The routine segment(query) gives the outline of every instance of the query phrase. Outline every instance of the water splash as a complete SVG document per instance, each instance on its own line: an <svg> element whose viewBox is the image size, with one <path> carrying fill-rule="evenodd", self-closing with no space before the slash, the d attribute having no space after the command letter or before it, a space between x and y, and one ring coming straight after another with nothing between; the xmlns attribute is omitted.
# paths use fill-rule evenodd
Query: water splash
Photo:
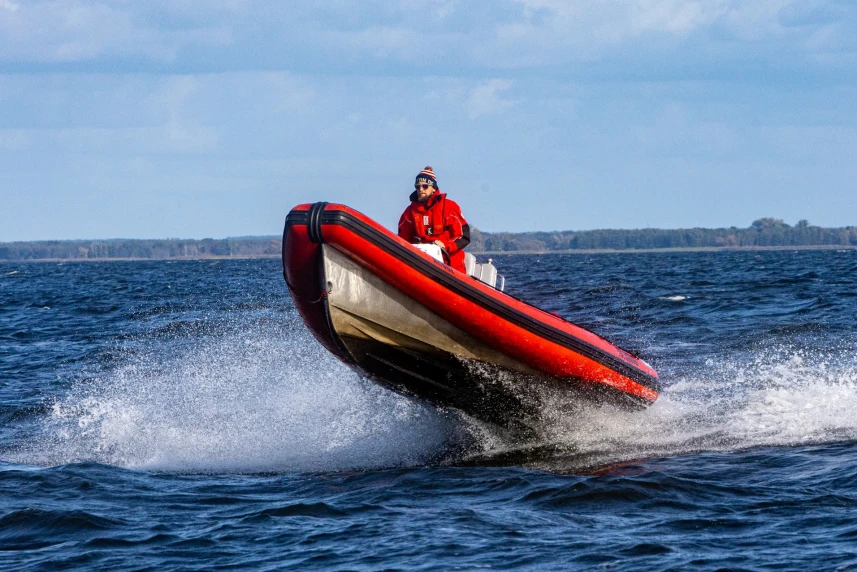
<svg viewBox="0 0 857 572"><path fill-rule="evenodd" d="M284 330L271 327L256 327L221 333L189 344L171 353L162 339L106 372L75 383L67 395L54 399L48 415L39 421L36 435L16 449L11 460L25 464L48 465L90 461L146 470L220 472L282 472L323 471L425 464L446 450L454 422L449 415L381 389L363 380L324 351L301 326Z"/></svg>
<svg viewBox="0 0 857 572"><path fill-rule="evenodd" d="M527 438L398 396L363 379L331 357L295 319L274 325L178 328L144 342L142 351L126 351L114 364L73 384L67 394L54 399L34 434L4 458L37 466L92 461L130 468L167 471L262 472L330 471L441 463L510 464L557 471L570 471L631 460L706 451L728 451L760 446L787 446L857 439L857 368L853 344L842 342L835 350L819 351L782 346L758 351L742 359L709 360L694 373L685 369L672 379L654 406L639 412L567 402L562 395L546 395L538 434Z"/></svg>
<svg viewBox="0 0 857 572"><path fill-rule="evenodd" d="M709 359L703 371L684 375L665 388L657 402L647 410L631 412L611 407L564 403L560 398L548 395L543 410L539 434L535 439L524 442L494 438L484 440L485 448L466 459L472 463L518 464L546 470L571 471L637 459L678 455L704 451L730 451L762 446L791 446L857 440L857 369L852 348L843 348L833 354L783 348L760 351L749 362L727 361L717 364Z"/></svg>

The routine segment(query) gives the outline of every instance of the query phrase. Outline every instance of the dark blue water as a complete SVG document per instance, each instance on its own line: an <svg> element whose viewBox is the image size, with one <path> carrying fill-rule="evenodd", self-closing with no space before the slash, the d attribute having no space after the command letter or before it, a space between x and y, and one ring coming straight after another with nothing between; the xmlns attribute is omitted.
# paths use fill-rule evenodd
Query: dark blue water
<svg viewBox="0 0 857 572"><path fill-rule="evenodd" d="M660 373L666 388L653 408L635 413L557 403L546 404L539 436L526 441L450 412L423 406L370 385L326 354L306 332L287 295L278 260L0 264L0 569L74 569L200 570L205 569L412 569L857 570L857 250L842 251L677 253L495 257L513 294L588 327L646 358Z"/></svg>

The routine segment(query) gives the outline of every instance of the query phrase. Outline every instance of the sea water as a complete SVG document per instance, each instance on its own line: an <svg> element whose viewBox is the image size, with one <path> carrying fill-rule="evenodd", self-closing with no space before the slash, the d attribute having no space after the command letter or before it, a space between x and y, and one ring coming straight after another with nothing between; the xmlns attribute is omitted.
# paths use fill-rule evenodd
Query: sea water
<svg viewBox="0 0 857 572"><path fill-rule="evenodd" d="M76 569L197 570L220 569L433 570L437 569L782 570L857 570L857 250L823 251L509 255L493 257L512 294L592 330L646 359L660 374L664 388L654 407L638 412L559 402L546 402L538 435L523 437L400 396L367 382L327 353L305 329L290 300L277 259L77 263L0 263L0 569Z"/></svg>

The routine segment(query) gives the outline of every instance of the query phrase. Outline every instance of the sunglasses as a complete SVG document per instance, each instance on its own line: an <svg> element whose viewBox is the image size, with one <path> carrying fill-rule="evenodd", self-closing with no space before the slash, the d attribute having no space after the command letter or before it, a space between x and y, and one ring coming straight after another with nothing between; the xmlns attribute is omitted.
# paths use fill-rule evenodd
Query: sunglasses
<svg viewBox="0 0 857 572"><path fill-rule="evenodd" d="M422 183L424 184L415 184L414 186L415 190L426 190L434 185Z"/></svg>

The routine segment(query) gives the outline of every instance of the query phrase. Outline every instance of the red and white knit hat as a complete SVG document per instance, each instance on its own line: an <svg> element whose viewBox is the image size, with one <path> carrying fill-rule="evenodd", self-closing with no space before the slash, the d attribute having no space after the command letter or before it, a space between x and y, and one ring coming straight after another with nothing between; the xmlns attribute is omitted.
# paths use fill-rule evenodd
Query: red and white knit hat
<svg viewBox="0 0 857 572"><path fill-rule="evenodd" d="M416 177L415 184L424 183L430 183L437 189L438 187L436 178L433 170L431 166L426 166Z"/></svg>

